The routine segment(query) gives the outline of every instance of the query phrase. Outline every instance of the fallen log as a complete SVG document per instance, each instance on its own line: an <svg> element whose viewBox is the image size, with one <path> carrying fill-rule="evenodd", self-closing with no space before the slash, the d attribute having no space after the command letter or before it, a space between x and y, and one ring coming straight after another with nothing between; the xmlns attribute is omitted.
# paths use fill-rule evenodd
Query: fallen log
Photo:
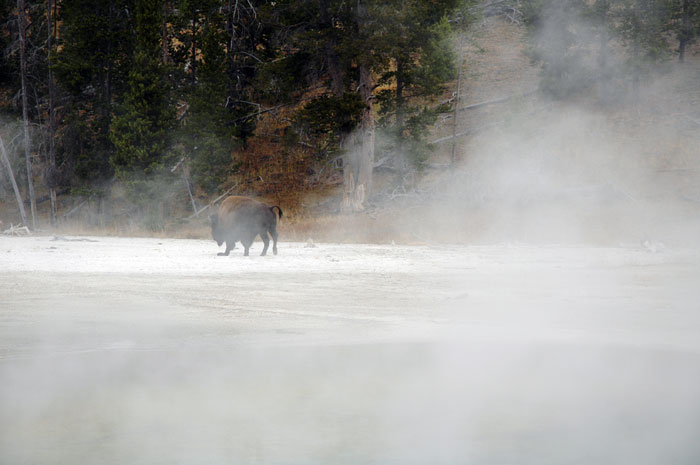
<svg viewBox="0 0 700 465"><path fill-rule="evenodd" d="M16 236L26 236L31 234L31 232L27 226L21 226L21 224L16 226L11 224L9 229L5 230L1 233L5 235Z"/></svg>
<svg viewBox="0 0 700 465"><path fill-rule="evenodd" d="M229 189L224 193L208 204L197 211L191 215L186 218L189 220L198 215L206 210L230 193L231 191L237 187L237 183Z"/></svg>
<svg viewBox="0 0 700 465"><path fill-rule="evenodd" d="M83 201L69 211L63 215L63 218L68 218L73 215L76 211L78 211L84 206L87 201L88 200L83 200Z"/></svg>
<svg viewBox="0 0 700 465"><path fill-rule="evenodd" d="M36 200L37 205L38 205L47 201L50 200L50 195L43 195L45 196L38 197ZM70 192L72 190L69 188L65 188L61 190L56 192L56 196L63 195L64 195Z"/></svg>

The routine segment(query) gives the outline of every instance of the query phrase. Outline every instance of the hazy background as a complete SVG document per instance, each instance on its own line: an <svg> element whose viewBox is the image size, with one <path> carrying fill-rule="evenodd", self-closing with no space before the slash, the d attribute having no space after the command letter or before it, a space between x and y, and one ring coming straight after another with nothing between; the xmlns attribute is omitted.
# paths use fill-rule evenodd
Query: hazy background
<svg viewBox="0 0 700 465"><path fill-rule="evenodd" d="M445 174L429 169L424 172L426 182L418 188L424 198L434 197L435 201L424 210L415 202L415 223L406 218L401 227L413 228L420 237L441 242L492 243L507 241L531 243L585 243L607 245L656 241L686 246L695 244L700 228L700 160L697 153L700 145L697 85L700 69L694 54L682 64L671 58L641 69L631 64L617 42L611 40L604 67L599 62L599 28L568 18L566 22L579 40L565 59L558 57L561 76L557 86L547 82L548 74L528 60L537 52L540 60L553 62L546 54L563 53L556 46L562 26L553 26L547 21L528 38L523 29L493 19L485 21L464 39L465 68L462 92L463 106L510 96L506 101L459 112L456 132L473 131L457 144L459 166ZM439 153L449 152L451 141L441 143ZM445 128L440 134L452 135ZM554 91L566 92L564 98Z"/></svg>

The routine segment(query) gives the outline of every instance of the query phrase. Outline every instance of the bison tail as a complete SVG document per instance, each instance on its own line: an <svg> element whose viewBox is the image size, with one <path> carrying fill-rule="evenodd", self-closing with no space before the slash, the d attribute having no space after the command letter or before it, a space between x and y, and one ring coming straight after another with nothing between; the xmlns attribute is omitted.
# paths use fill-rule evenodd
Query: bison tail
<svg viewBox="0 0 700 465"><path fill-rule="evenodd" d="M281 219L283 215L283 213L280 207L278 206L274 206L270 207L270 209L274 214L274 212L275 207L278 211L279 217Z"/></svg>

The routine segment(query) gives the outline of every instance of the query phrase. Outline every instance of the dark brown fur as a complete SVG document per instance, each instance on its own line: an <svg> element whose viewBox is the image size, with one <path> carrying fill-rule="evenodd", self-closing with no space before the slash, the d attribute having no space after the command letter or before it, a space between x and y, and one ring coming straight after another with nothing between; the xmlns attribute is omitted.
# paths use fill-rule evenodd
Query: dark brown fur
<svg viewBox="0 0 700 465"><path fill-rule="evenodd" d="M268 233L273 239L273 253L277 255L277 244L278 234L276 230L277 218L274 209L278 209L279 219L283 214L280 206L270 206L254 199L241 196L228 196L220 205L217 213L210 216L212 229L212 236L219 246L226 241L226 251L217 255L229 255L230 251L234 248L237 241L241 242L244 248L244 255L248 256L250 247L256 236L260 235L264 245L261 255L265 256L269 245Z"/></svg>

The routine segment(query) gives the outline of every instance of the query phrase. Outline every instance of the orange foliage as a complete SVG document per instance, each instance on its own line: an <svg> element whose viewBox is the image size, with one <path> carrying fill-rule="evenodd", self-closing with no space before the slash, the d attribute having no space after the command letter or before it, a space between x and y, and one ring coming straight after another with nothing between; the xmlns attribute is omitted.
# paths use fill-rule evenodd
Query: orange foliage
<svg viewBox="0 0 700 465"><path fill-rule="evenodd" d="M317 173L322 165L314 156L315 151L312 144L285 141L285 133L289 128L291 119L303 102L295 107L283 107L274 112L270 112L260 116L258 120L255 135L249 139L245 147L236 151L233 155L234 161L240 164L228 180L228 185L236 185L234 193L263 199L269 203L282 205L284 210L301 214L304 208L302 201L308 193L327 190L341 182L342 176L333 167L324 169L325 176L321 178Z"/></svg>

